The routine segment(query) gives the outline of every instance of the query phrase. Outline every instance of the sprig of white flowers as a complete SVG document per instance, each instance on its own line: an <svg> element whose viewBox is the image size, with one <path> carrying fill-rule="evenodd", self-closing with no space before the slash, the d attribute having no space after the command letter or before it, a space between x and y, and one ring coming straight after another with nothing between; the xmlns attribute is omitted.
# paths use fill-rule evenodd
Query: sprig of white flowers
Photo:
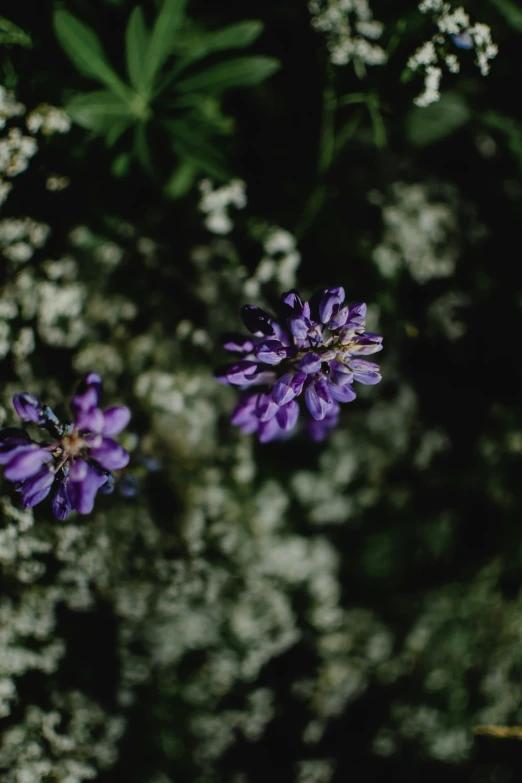
<svg viewBox="0 0 522 783"><path fill-rule="evenodd" d="M350 62L354 62L354 67L362 74L364 65L380 65L385 63L387 58L385 50L375 42L381 35L383 31L383 24L373 19L373 15L368 0L309 0L309 7L312 25L316 30L326 34L330 53L330 60L335 65L345 65Z"/></svg>
<svg viewBox="0 0 522 783"><path fill-rule="evenodd" d="M424 70L424 90L413 100L418 107L425 107L439 100L440 96L440 85L444 67L451 73L459 73L460 63L456 54L447 52L448 38L450 38L455 46L462 49L474 49L479 69L483 76L489 74L490 62L498 52L498 46L492 42L490 27L481 23L471 24L470 17L462 7L453 9L451 5L443 0L423 0L419 5L419 11L424 14L430 13L434 14L437 31L430 40L424 43L409 59L407 65L413 72Z"/></svg>

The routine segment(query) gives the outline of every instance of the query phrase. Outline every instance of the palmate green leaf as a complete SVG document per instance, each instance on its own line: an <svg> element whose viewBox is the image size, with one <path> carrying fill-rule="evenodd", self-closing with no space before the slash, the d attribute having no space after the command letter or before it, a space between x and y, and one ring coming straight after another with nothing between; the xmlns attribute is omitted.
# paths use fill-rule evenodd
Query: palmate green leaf
<svg viewBox="0 0 522 783"><path fill-rule="evenodd" d="M270 76L279 69L280 63L277 59L261 56L231 59L215 65L179 81L176 86L179 92L185 93L198 90L217 93L231 88L253 86L260 83Z"/></svg>
<svg viewBox="0 0 522 783"><path fill-rule="evenodd" d="M221 156L216 150L215 146L211 144L191 126L180 120L172 120L164 123L171 137L172 147L182 160L192 163L207 174L221 181L230 179L231 174L224 164Z"/></svg>
<svg viewBox="0 0 522 783"><path fill-rule="evenodd" d="M75 122L83 127L109 136L110 142L114 143L115 128L122 128L120 135L133 120L129 105L113 93L109 91L94 91L74 97L65 108L67 112Z"/></svg>
<svg viewBox="0 0 522 783"><path fill-rule="evenodd" d="M54 24L55 32L60 43L69 58L83 75L96 80L104 84L121 97L126 98L129 94L129 90L113 70L107 60L102 46L97 36L92 29L65 10L59 10L54 13Z"/></svg>
<svg viewBox="0 0 522 783"><path fill-rule="evenodd" d="M234 123L233 118L224 115L221 109L221 103L219 98L203 93L188 93L179 97L175 100L164 105L165 109L170 110L177 114L184 113L190 115L189 122L207 126L206 131L207 135L210 133L229 134L233 131Z"/></svg>
<svg viewBox="0 0 522 783"><path fill-rule="evenodd" d="M143 66L146 80L148 84L152 84L168 57L173 52L176 40L176 36L183 21L185 8L187 0L163 0L163 5L157 17L151 33L147 56Z"/></svg>
<svg viewBox="0 0 522 783"><path fill-rule="evenodd" d="M126 30L126 56L127 70L131 84L139 93L143 94L147 92L150 86L146 76L144 65L146 60L150 42L150 37L145 22L143 11L141 6L136 6L129 18Z"/></svg>
<svg viewBox="0 0 522 783"><path fill-rule="evenodd" d="M264 27L263 22L256 20L244 20L244 21L213 31L200 33L192 37L190 43L190 50L186 55L186 60L188 64L216 52L248 47L257 39L262 32Z"/></svg>

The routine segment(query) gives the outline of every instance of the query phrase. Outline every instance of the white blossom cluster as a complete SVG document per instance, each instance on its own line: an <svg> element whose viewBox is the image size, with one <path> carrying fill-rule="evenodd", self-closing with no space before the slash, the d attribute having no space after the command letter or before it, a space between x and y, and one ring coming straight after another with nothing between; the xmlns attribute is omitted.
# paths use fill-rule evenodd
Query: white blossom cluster
<svg viewBox="0 0 522 783"><path fill-rule="evenodd" d="M163 502L161 516L147 501L145 476L143 493L127 501L115 494L87 520L48 524L43 506L34 525L32 512L22 512L3 498L0 538L0 564L10 586L0 602L0 715L13 721L0 738L0 774L7 783L38 783L46 778L75 783L96 779L101 770L115 770L129 711L142 715L141 689L151 688L160 713L184 717L166 728L174 737L173 755L184 759L190 746L194 783L211 783L224 753L236 742L257 743L281 708L278 691L258 681L267 666L303 644L318 663L308 676L288 674L288 691L305 716L302 738L309 752L294 768L298 783L329 783L336 772L333 760L313 757L330 725L370 686L379 688L418 674L427 700L422 710L405 699L392 705L390 717L375 736L374 753L392 756L413 741L436 760L452 761L468 756L471 722L521 719L516 685L521 616L520 600L504 601L502 611L512 632L493 644L482 633L500 634L490 621L500 596L490 576L424 599L419 617L398 637L385 617L363 606L345 605L341 576L345 554L329 538L332 526L359 529L365 509L376 510L383 501L399 514L413 487L393 474L394 466L403 459L423 476L449 443L445 433L436 429L419 434L417 397L402 377L395 393L374 402L369 410L349 410L350 426L340 428L320 452L317 470L293 470L288 481L258 475L252 440L232 433L228 439L219 437L220 417L231 390L212 385L207 360L201 367L186 361L185 352L211 351L213 335L234 316L223 312L222 299L242 301L247 274L239 274L238 253L228 237L195 251L196 288L207 308L208 323L179 322L176 338L157 321L138 335L128 331L136 306L110 290L111 275L120 271L124 255L119 243L95 237L84 225L71 232L72 253L43 263L37 271L11 263L9 276L0 294L0 323L8 324L7 347L12 353L25 328L49 346L70 347L77 371L101 368L105 387L120 395L127 372L135 380L125 391L147 419L147 436L141 440L131 430L130 441L157 458L174 499ZM103 606L117 628L115 706L110 710L81 690L61 690L55 673L68 654L67 626L59 626L60 607L81 619ZM377 579L391 570L396 555L385 532L371 531L371 546L360 553L370 577ZM280 228L262 232L263 258L275 261L270 274L277 277L280 260L297 253L294 237ZM469 650L487 651L478 708L468 715ZM21 678L31 672L50 691L50 704L18 704ZM28 362L18 362L16 371L33 393L58 400L63 395L48 382L39 381ZM436 536L451 536L452 518L441 513L422 536L437 550ZM137 250L152 270L161 251L151 240L137 238ZM9 398L21 389L11 383L1 389L2 424L13 423ZM472 595L475 602L468 635L462 640L462 616ZM96 286L88 288L82 276L85 257L96 270ZM382 374L393 383L396 363L392 354ZM455 629L449 648L439 640L447 627ZM174 779L159 769L149 783ZM421 207L430 211L429 193L422 191ZM406 191L405 198L419 201L419 193Z"/></svg>
<svg viewBox="0 0 522 783"><path fill-rule="evenodd" d="M265 228L262 242L264 255L251 276L244 283L244 294L249 297L257 297L261 294L262 286L270 282L275 281L281 291L292 289L296 284L296 273L301 261L301 257L297 248L296 239L290 232L278 227Z"/></svg>
<svg viewBox="0 0 522 783"><path fill-rule="evenodd" d="M407 65L411 71L424 71L424 87L422 93L413 100L418 107L425 107L439 100L440 96L440 85L444 67L451 73L459 73L460 63L456 53L447 51L450 46L474 50L480 72L484 76L489 73L490 62L498 52L498 46L492 42L490 29L487 25L480 23L471 24L469 14L461 7L455 8L444 0L423 0L419 5L419 11L425 14L430 13L434 15L437 31L430 40L424 43L409 59Z"/></svg>
<svg viewBox="0 0 522 783"><path fill-rule="evenodd" d="M434 197L427 187L422 184L395 183L391 189L390 198L382 203L382 216L384 224L384 234L382 240L373 250L373 260L384 277L395 277L403 266L418 283L423 284L434 278L448 277L453 273L460 250L458 239L458 221L450 200Z"/></svg>
<svg viewBox="0 0 522 783"><path fill-rule="evenodd" d="M61 109L45 104L40 105L26 117L27 135L18 125L7 126L8 122L14 118L20 117L26 114L26 106L16 101L14 94L0 85L0 130L5 129L5 133L0 137L0 206L5 202L13 185L9 180L26 170L31 159L38 150L37 134L67 133L71 127L71 122L67 114Z"/></svg>
<svg viewBox="0 0 522 783"><path fill-rule="evenodd" d="M404 671L415 671L414 677L423 693L422 703L396 702L392 708L391 720L375 737L375 750L382 755L394 755L404 743L421 748L427 756L438 761L457 763L468 757L472 746L471 727L477 725L519 725L522 718L522 701L518 688L514 684L517 680L519 633L522 610L520 597L510 600L503 598L499 583L502 565L494 561L479 573L470 585L453 584L426 597L419 616L404 641L398 656ZM478 671L482 671L479 687L482 704L469 716L469 678ZM491 622L493 607L496 618L502 617L502 628L509 629L499 641L500 623Z"/></svg>
<svg viewBox="0 0 522 783"><path fill-rule="evenodd" d="M71 127L71 119L64 110L47 104L41 104L29 113L26 119L26 126L29 131L33 135L40 132L46 135L51 135L55 133L67 133Z"/></svg>
<svg viewBox="0 0 522 783"><path fill-rule="evenodd" d="M385 63L387 58L385 50L375 42L382 35L383 25L374 19L368 0L309 0L309 7L313 27L317 30L326 34L331 62L336 65L345 65L352 61L359 72L366 65L381 65Z"/></svg>
<svg viewBox="0 0 522 783"><path fill-rule="evenodd" d="M6 124L6 121L14 117L22 115L25 113L25 107L15 99L14 93L5 89L6 88L0 85L0 129L4 128Z"/></svg>
<svg viewBox="0 0 522 783"><path fill-rule="evenodd" d="M462 337L467 331L467 326L464 314L464 310L470 303L470 297L460 292L452 290L435 299L430 305L428 309L428 321L433 325L434 329L443 335L447 340L456 340Z"/></svg>
<svg viewBox="0 0 522 783"><path fill-rule="evenodd" d="M35 250L44 247L50 233L50 227L45 224L35 221L29 218L5 218L0 221L0 251L5 258L14 262L25 262L33 256Z"/></svg>
<svg viewBox="0 0 522 783"><path fill-rule="evenodd" d="M7 180L21 173L27 169L29 162L36 152L38 148L36 140L31 136L23 135L21 130L17 127L10 128L5 135L0 138L0 204L4 203L7 198L12 187L12 183Z"/></svg>
<svg viewBox="0 0 522 783"><path fill-rule="evenodd" d="M135 317L137 310L134 303L119 295L112 297L110 303L102 292L102 281L107 280L112 268L105 265L104 258L107 253L114 254L114 243L99 242L93 249L93 258L100 271L100 293L89 295L89 288L81 278L81 266L77 258L70 256L44 261L38 270L29 267L19 268L19 262L30 256L29 252L45 243L49 227L28 219L6 219L0 222L0 251L14 266L0 292L0 361L10 352L22 377L31 371L27 362L34 350L36 336L46 344L53 347L71 348L85 344L84 350L79 350L76 360L77 367L87 372L91 367L95 355L97 365L122 366L121 354L111 346L99 343L100 331L109 327L124 330L124 325Z"/></svg>
<svg viewBox="0 0 522 783"><path fill-rule="evenodd" d="M6 783L40 783L44 780L55 780L64 783L80 783L96 779L99 771L111 766L115 760L114 751L116 743L122 733L124 725L121 718L111 716L79 691L73 691L53 698L57 705L48 712L34 705L28 707L25 713L25 721L5 731L0 740L0 769L4 770L2 780Z"/></svg>
<svg viewBox="0 0 522 783"><path fill-rule="evenodd" d="M243 209L247 202L245 183L237 178L226 185L216 188L211 180L206 179L199 182L199 188L202 195L199 204L199 209L205 216L204 222L207 229L212 233L219 235L227 235L233 228L233 222L229 214L229 209L232 205L237 209Z"/></svg>

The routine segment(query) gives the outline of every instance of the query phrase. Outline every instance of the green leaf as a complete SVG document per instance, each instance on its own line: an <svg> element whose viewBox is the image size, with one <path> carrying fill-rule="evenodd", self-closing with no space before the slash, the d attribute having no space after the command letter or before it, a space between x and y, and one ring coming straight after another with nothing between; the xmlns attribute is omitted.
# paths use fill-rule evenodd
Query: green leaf
<svg viewBox="0 0 522 783"><path fill-rule="evenodd" d="M4 17L0 17L0 44L7 45L19 45L26 48L32 48L32 38L19 27Z"/></svg>
<svg viewBox="0 0 522 783"><path fill-rule="evenodd" d="M500 12L505 18L512 28L519 32L522 32L522 10L519 5L516 4L510 0L489 0Z"/></svg>
<svg viewBox="0 0 522 783"><path fill-rule="evenodd" d="M365 93L351 93L339 98L337 103L338 107L349 105L364 103L368 103L368 95Z"/></svg>
<svg viewBox="0 0 522 783"><path fill-rule="evenodd" d="M387 136L386 127L381 112L377 103L374 99L368 102L368 108L372 124L375 145L379 148L384 148L387 144Z"/></svg>
<svg viewBox="0 0 522 783"><path fill-rule="evenodd" d="M143 168L151 177L155 176L155 171L150 148L147 138L146 129L146 125L143 121L136 125L134 133L134 151Z"/></svg>
<svg viewBox="0 0 522 783"><path fill-rule="evenodd" d="M115 124L120 128L125 120L125 128L132 122L132 117L128 103L124 102L110 91L94 91L77 96L70 101L66 107L67 112L75 122L83 127L108 135L113 138Z"/></svg>
<svg viewBox="0 0 522 783"><path fill-rule="evenodd" d="M406 130L409 141L415 146L421 147L430 145L443 139L456 131L469 121L471 113L462 96L455 92L448 92L443 94L438 102L426 107L413 109L407 120Z"/></svg>
<svg viewBox="0 0 522 783"><path fill-rule="evenodd" d="M163 189L164 194L169 198L174 199L182 197L189 191L193 184L197 174L197 168L194 163L184 159L174 171Z"/></svg>
<svg viewBox="0 0 522 783"><path fill-rule="evenodd" d="M195 37L191 43L191 50L187 55L187 64L215 52L239 48L245 48L251 45L259 36L262 33L264 26L262 22L257 20L245 20L243 21L215 31L205 32Z"/></svg>
<svg viewBox="0 0 522 783"><path fill-rule="evenodd" d="M174 120L163 123L171 135L173 149L182 159L192 163L209 175L219 180L225 180L230 179L230 173L224 165L221 156L216 150L215 146L209 143L202 136L197 134L194 128L180 120Z"/></svg>
<svg viewBox="0 0 522 783"><path fill-rule="evenodd" d="M163 0L163 5L157 17L151 34L147 57L144 65L145 77L148 84L152 83L174 48L176 37L184 17L184 11L187 0Z"/></svg>
<svg viewBox="0 0 522 783"><path fill-rule="evenodd" d="M179 116L182 113L186 113L191 121L207 126L206 133L213 132L224 134L229 134L233 131L234 125L234 120L230 117L226 116L222 113L220 99L214 96L208 95L201 93L190 93L181 96L169 103L164 103L163 108L167 110L171 110Z"/></svg>
<svg viewBox="0 0 522 783"><path fill-rule="evenodd" d="M280 66L279 61L273 58L258 56L231 59L208 68L180 81L176 86L180 92L188 92L200 90L208 92L220 92L231 88L252 86L260 83L273 74Z"/></svg>
<svg viewBox="0 0 522 783"><path fill-rule="evenodd" d="M130 169L131 157L128 152L123 152L114 159L111 166L111 172L114 176L118 177L122 177L126 176Z"/></svg>
<svg viewBox="0 0 522 783"><path fill-rule="evenodd" d="M243 21L209 33L207 37L208 41L209 51L219 51L237 48L244 48L251 45L261 34L264 28L263 22L256 20L245 20Z"/></svg>
<svg viewBox="0 0 522 783"><path fill-rule="evenodd" d="M111 128L107 132L105 138L106 146L110 148L114 146L117 141L130 126L132 124L132 120L129 118L123 118L120 120L116 120L113 124Z"/></svg>
<svg viewBox="0 0 522 783"><path fill-rule="evenodd" d="M105 53L98 38L91 28L85 25L70 13L64 10L59 10L54 13L54 26L57 37L62 47L72 62L83 75L101 82L123 98L128 98L129 90L110 66L106 58Z"/></svg>
<svg viewBox="0 0 522 783"><path fill-rule="evenodd" d="M136 6L130 16L128 22L126 30L126 54L127 70L131 84L139 93L146 93L150 85L146 77L146 73L144 67L149 46L149 34L146 26L142 6Z"/></svg>

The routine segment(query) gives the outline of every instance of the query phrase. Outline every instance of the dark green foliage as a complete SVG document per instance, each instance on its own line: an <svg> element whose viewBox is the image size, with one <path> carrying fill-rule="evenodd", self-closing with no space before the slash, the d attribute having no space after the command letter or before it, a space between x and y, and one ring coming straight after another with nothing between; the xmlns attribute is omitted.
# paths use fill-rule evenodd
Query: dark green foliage
<svg viewBox="0 0 522 783"><path fill-rule="evenodd" d="M210 65L199 65L200 61L212 54L250 46L262 32L263 26L259 21L244 21L212 32L200 31L185 17L186 0L163 0L151 30L147 24L142 6L136 6L129 16L125 36L126 69L129 83L125 83L113 69L95 32L65 9L56 11L54 17L56 35L65 52L82 75L105 85L109 89L79 95L68 102L67 109L73 120L83 127L105 136L107 145L112 146L132 126L134 135L132 153L151 176L158 176L158 169L148 136L149 127L163 131L173 152L180 162L167 183L165 193L171 197L180 197L190 188L198 171L224 181L230 175L224 157L215 144L215 136L230 133L231 124L222 113L219 102L211 97L235 88L250 87L261 83L278 69L279 63L274 58L255 56L229 59Z"/></svg>

